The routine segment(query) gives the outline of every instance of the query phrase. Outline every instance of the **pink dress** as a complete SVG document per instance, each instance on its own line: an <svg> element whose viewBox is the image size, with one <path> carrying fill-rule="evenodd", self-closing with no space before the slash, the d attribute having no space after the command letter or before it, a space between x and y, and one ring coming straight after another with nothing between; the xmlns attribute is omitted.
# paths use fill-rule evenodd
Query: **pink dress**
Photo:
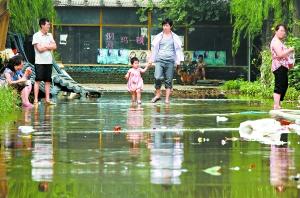
<svg viewBox="0 0 300 198"><path fill-rule="evenodd" d="M141 69L139 68L136 69L132 68L130 70L129 68L128 74L129 72L129 77L127 85L127 88L129 92L135 91L139 89L142 90L143 88L143 80L141 76Z"/></svg>

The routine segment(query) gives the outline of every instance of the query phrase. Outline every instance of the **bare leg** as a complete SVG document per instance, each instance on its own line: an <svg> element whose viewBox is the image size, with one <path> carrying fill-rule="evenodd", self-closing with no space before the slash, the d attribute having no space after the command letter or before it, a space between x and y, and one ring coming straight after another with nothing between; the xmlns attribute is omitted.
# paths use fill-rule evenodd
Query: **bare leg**
<svg viewBox="0 0 300 198"><path fill-rule="evenodd" d="M205 70L206 69L202 68L202 72L203 80L206 80L205 74Z"/></svg>
<svg viewBox="0 0 300 198"><path fill-rule="evenodd" d="M170 101L171 89L169 88L167 88L166 91L165 103L170 103Z"/></svg>
<svg viewBox="0 0 300 198"><path fill-rule="evenodd" d="M141 91L139 88L137 91L136 89L137 100L138 104L141 104Z"/></svg>
<svg viewBox="0 0 300 198"><path fill-rule="evenodd" d="M45 101L48 102L50 101L50 82L45 82Z"/></svg>
<svg viewBox="0 0 300 198"><path fill-rule="evenodd" d="M29 96L31 91L32 86L31 85L29 86L24 87L24 88L21 92L22 105L26 107L32 107L32 105L29 100Z"/></svg>
<svg viewBox="0 0 300 198"><path fill-rule="evenodd" d="M137 92L133 91L131 93L132 98L131 101L134 102L136 101L136 93Z"/></svg>
<svg viewBox="0 0 300 198"><path fill-rule="evenodd" d="M273 94L274 100L274 107L272 108L276 109L280 109L281 108L280 103L280 96L282 95L275 93Z"/></svg>
<svg viewBox="0 0 300 198"><path fill-rule="evenodd" d="M34 88L34 103L38 103L39 88L40 82L41 81L35 81Z"/></svg>
<svg viewBox="0 0 300 198"><path fill-rule="evenodd" d="M155 97L158 98L160 98L161 94L161 89L156 89L155 93Z"/></svg>

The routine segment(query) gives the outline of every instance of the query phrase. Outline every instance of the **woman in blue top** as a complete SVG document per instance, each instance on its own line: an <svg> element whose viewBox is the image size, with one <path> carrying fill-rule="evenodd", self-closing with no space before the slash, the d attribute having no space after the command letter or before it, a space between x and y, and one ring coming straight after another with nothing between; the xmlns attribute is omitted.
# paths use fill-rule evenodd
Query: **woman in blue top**
<svg viewBox="0 0 300 198"><path fill-rule="evenodd" d="M151 44L151 55L149 61L149 66L155 61L155 71L154 75L155 81L155 90L156 88L155 96L152 100L153 104L154 103L159 100L160 101L162 80L166 81L165 82L165 86L166 92L165 103L170 103L170 99L171 91L173 86L172 82L174 73L174 66L180 64L184 59L182 48L182 43L178 35L177 35L171 31L173 24L172 20L166 18L162 23L163 31L157 35L156 35Z"/></svg>
<svg viewBox="0 0 300 198"><path fill-rule="evenodd" d="M29 100L29 96L31 92L32 87L31 83L27 83L27 81L32 72L30 68L27 68L24 75L22 71L23 67L23 57L19 55L13 56L15 57L10 58L5 68L3 73L0 77L0 85L7 85L11 86L17 90L21 93L22 104L24 107L28 107L30 108L34 105L32 105Z"/></svg>

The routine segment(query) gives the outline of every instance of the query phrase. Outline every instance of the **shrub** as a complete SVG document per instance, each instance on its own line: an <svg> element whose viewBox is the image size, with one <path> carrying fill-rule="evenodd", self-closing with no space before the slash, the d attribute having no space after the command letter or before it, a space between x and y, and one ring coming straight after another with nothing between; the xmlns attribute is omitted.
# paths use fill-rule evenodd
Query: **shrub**
<svg viewBox="0 0 300 198"><path fill-rule="evenodd" d="M17 110L20 103L20 98L18 92L11 88L1 87L0 88L0 112L3 114L10 113Z"/></svg>

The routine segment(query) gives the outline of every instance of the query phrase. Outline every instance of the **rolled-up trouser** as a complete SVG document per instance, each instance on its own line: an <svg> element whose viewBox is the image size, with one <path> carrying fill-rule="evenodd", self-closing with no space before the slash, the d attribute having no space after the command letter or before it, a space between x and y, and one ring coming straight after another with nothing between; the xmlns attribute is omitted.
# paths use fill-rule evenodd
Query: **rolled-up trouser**
<svg viewBox="0 0 300 198"><path fill-rule="evenodd" d="M280 101L283 101L285 95L288 88L288 69L286 67L282 66L281 65L278 69L273 72L274 76L275 76L275 80L274 93L280 94Z"/></svg>
<svg viewBox="0 0 300 198"><path fill-rule="evenodd" d="M155 70L154 74L155 82L155 89L160 89L162 85L162 82L164 79L165 83L165 88L167 89L171 89L173 86L174 65L174 61L157 61L155 64Z"/></svg>

